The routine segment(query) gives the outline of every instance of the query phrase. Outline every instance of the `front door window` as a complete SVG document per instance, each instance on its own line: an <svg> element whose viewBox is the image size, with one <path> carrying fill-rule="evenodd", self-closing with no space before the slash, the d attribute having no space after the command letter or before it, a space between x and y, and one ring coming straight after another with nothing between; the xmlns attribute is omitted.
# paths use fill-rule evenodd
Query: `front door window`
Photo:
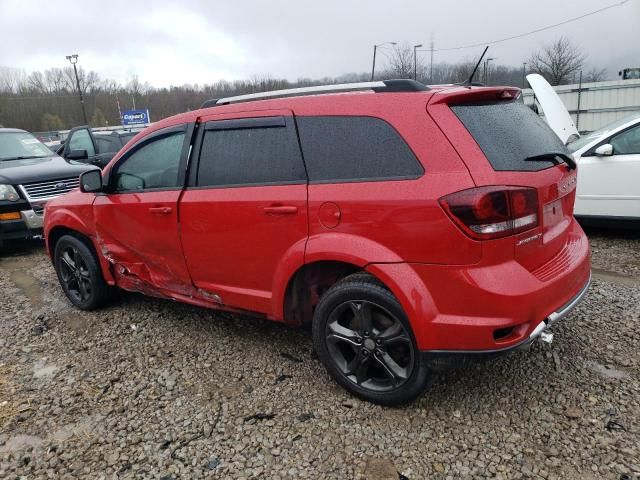
<svg viewBox="0 0 640 480"><path fill-rule="evenodd" d="M89 131L86 129L81 129L73 133L69 141L69 151L80 150L86 150L88 158L95 155L95 150Z"/></svg>

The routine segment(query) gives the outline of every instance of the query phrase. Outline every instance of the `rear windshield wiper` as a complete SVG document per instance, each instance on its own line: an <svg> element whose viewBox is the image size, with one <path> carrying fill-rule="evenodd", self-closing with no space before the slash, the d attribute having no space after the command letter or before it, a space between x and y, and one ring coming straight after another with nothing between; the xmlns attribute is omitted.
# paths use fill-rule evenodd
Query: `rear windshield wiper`
<svg viewBox="0 0 640 480"><path fill-rule="evenodd" d="M577 165L573 156L564 152L549 152L541 154L532 156L525 158L525 161L548 161L557 162L564 161L569 169L576 169Z"/></svg>

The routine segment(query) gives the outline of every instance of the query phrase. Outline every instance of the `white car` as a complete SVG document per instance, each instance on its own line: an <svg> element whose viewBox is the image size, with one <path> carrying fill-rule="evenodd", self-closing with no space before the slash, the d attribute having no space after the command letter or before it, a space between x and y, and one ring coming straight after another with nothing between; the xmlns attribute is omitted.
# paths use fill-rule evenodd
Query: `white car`
<svg viewBox="0 0 640 480"><path fill-rule="evenodd" d="M577 192L574 214L584 224L613 224L621 226L626 224L640 226L640 111L609 124L584 136L580 137L567 110L555 92L543 78L535 73L526 77L543 109L548 124L572 152L578 165L578 175Z"/></svg>

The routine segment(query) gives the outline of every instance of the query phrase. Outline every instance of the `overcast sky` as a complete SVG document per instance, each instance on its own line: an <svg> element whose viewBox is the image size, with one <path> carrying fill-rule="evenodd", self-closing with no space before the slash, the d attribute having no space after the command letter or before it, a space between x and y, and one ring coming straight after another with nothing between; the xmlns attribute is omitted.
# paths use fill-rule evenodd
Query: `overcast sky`
<svg viewBox="0 0 640 480"><path fill-rule="evenodd" d="M220 79L238 79L261 75L286 78L336 76L343 73L371 71L372 44L390 41L428 46L432 31L436 49L483 42L529 31L592 11L621 0L531 0L527 2L510 0L437 2L414 0L324 0L320 1L248 0L184 0L177 2L151 0L71 1L0 0L0 66L17 67L29 71L66 66L65 54L78 53L82 67L125 83L133 74L155 86L210 83ZM589 64L607 68L612 76L623 67L640 66L640 0L629 0L624 5L551 30L491 46L489 54L498 63L520 66L534 49L561 35L567 36L587 54ZM455 61L477 57L483 49L479 47L464 50L435 52L435 61ZM384 68L384 50L377 61Z"/></svg>

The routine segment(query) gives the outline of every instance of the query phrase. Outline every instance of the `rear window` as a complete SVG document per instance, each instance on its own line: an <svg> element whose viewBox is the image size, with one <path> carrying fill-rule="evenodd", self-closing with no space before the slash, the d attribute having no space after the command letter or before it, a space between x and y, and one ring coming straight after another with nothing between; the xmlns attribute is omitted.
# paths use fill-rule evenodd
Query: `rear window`
<svg viewBox="0 0 640 480"><path fill-rule="evenodd" d="M423 168L407 144L393 127L385 121L379 118L358 116L300 116L297 120L302 149L310 182L322 183L333 182L350 182L417 178L423 174Z"/></svg>
<svg viewBox="0 0 640 480"><path fill-rule="evenodd" d="M555 163L548 161L525 161L526 158L552 152L561 152L569 154L568 150L546 123L527 106L519 102L493 102L456 105L450 107L475 140L492 166L495 171L537 171L552 167Z"/></svg>

